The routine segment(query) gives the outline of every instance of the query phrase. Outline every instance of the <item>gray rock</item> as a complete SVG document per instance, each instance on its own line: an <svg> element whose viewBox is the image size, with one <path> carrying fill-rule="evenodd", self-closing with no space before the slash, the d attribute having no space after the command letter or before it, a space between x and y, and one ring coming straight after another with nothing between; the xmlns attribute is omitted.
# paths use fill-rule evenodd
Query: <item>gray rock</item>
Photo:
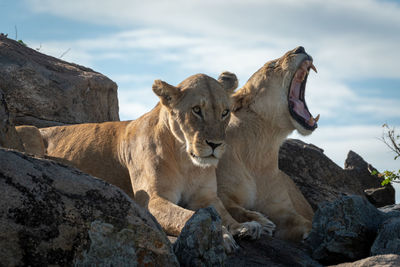
<svg viewBox="0 0 400 267"><path fill-rule="evenodd" d="M374 206L379 207L390 205L395 203L395 191L391 183L386 186L381 185L382 180L376 176L371 175L371 171L376 170L373 166L364 161L363 157L350 150L345 161L345 170L348 176L352 177L356 177L361 183L365 194L367 198Z"/></svg>
<svg viewBox="0 0 400 267"><path fill-rule="evenodd" d="M379 230L377 237L374 242L371 249L371 255L390 254L400 254L400 215L389 219L385 221Z"/></svg>
<svg viewBox="0 0 400 267"><path fill-rule="evenodd" d="M122 263L132 263L135 256L138 266L175 266L179 265L170 243L167 237L153 217L145 210L136 204L121 190L103 181L82 173L75 169L47 160L32 158L19 152L0 149L0 252L1 266L46 266L50 265L69 266L74 264L89 266L118 266Z"/></svg>
<svg viewBox="0 0 400 267"><path fill-rule="evenodd" d="M396 267L400 266L400 255L388 254L386 255L380 255L366 258L355 262L345 263L337 265L333 266L340 267Z"/></svg>
<svg viewBox="0 0 400 267"><path fill-rule="evenodd" d="M371 246L383 221L389 217L386 214L378 210L365 199L358 196L345 196L332 202L321 205L315 214L313 220L312 231L305 242L310 246L312 253L312 257L324 264L337 264L342 262L358 260L369 256Z"/></svg>
<svg viewBox="0 0 400 267"><path fill-rule="evenodd" d="M119 120L118 110L117 85L105 76L90 69L49 56L40 53L4 36L0 36L0 82L10 111L15 117L15 125L32 125L40 127L88 122L98 122Z"/></svg>
<svg viewBox="0 0 400 267"><path fill-rule="evenodd" d="M89 237L91 242L89 250L82 255L82 259L77 258L73 266L114 266L138 266L137 258L134 244L135 234L131 229L124 229L118 232L116 232L113 225L104 223L100 221L94 221L91 225L89 232Z"/></svg>
<svg viewBox="0 0 400 267"><path fill-rule="evenodd" d="M252 266L275 266L280 267L291 266L295 267L299 266L316 267L323 265L312 259L308 251L299 244L295 244L264 235L258 240L246 240L248 239L237 240L240 247L239 250L229 255L225 266L233 267Z"/></svg>
<svg viewBox="0 0 400 267"><path fill-rule="evenodd" d="M216 211L213 207L206 207L208 208L199 209L186 223L174 245L174 250L181 266L223 266L226 258L223 243L221 219Z"/></svg>
<svg viewBox="0 0 400 267"><path fill-rule="evenodd" d="M399 214L400 217L400 204L392 204L394 205L389 205L379 208L379 210L384 212L387 213L392 213L394 212L394 216L396 216L395 214Z"/></svg>
<svg viewBox="0 0 400 267"><path fill-rule="evenodd" d="M376 176L372 176L367 168L372 168L356 153L350 151L346 160L346 168L344 169L338 166L323 153L323 150L311 144L307 144L299 140L289 139L281 146L279 157L279 168L291 177L315 211L318 207L318 205L326 201L332 201L344 195L358 195L366 197L365 190L373 188L383 188L383 194L380 192L369 198L377 207L390 204L394 204L394 188L390 185L383 187L380 185L381 179Z"/></svg>
<svg viewBox="0 0 400 267"><path fill-rule="evenodd" d="M15 149L22 151L23 151L23 145L14 127L11 114L9 112L8 106L5 100L5 98L2 90L0 88L0 147Z"/></svg>

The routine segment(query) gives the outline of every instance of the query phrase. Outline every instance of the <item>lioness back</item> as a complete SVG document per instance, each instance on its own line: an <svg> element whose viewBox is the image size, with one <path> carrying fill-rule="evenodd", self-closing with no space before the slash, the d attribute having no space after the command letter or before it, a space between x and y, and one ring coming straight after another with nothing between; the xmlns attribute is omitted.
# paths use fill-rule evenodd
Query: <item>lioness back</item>
<svg viewBox="0 0 400 267"><path fill-rule="evenodd" d="M65 126L58 126L40 129L41 134L44 142L47 156L58 159L62 159L62 162L69 164L83 171L92 175L103 179L123 189L129 195L133 197L129 176L126 166L122 165L118 157L119 141L123 135L126 127L130 121L123 122L115 122L95 123L81 124ZM113 179L117 177L120 179Z"/></svg>

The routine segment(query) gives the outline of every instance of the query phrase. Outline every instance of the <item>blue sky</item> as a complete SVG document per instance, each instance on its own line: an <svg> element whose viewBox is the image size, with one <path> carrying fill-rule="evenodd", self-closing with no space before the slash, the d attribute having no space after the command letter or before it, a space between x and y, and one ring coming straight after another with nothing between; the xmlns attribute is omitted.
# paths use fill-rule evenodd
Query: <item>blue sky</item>
<svg viewBox="0 0 400 267"><path fill-rule="evenodd" d="M153 107L158 100L150 90L154 79L162 79L174 85L193 73L205 73L214 77L224 70L233 71L239 76L240 86L259 68L267 61L281 56L287 51L301 44L312 57L319 73L310 75L306 92L308 105L314 115L321 114L319 128L312 136L305 138L296 134L292 136L322 147L327 155L342 167L348 150L354 150L380 170L400 168L400 161L393 161L394 155L378 140L382 133L381 124L386 123L400 128L400 1L355 0L351 1L315 0L246 0L191 0L152 1L120 0L109 1L97 0L0 0L0 32L8 33L10 38L18 37L32 48L40 48L41 52L57 57L68 51L61 59L89 67L108 76L119 85L120 117L124 120L136 118Z"/></svg>

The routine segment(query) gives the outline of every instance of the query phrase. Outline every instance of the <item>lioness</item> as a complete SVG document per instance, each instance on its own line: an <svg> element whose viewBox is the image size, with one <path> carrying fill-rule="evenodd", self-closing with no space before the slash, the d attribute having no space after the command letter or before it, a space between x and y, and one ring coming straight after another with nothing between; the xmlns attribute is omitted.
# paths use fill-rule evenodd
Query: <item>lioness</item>
<svg viewBox="0 0 400 267"><path fill-rule="evenodd" d="M313 211L309 204L291 179L278 168L278 155L280 146L289 134L295 129L303 135L311 134L317 127L318 116L314 119L307 107L304 96L307 77L310 69L316 70L310 57L301 46L288 52L281 58L268 62L251 77L244 86L233 95L234 103L231 120L227 129L227 137L226 141L229 145L221 159L217 169L218 195L231 215L239 222L254 220L264 224L265 218L260 213L267 215L277 225L276 236L283 239L292 240L300 240L310 232Z"/></svg>
<svg viewBox="0 0 400 267"><path fill-rule="evenodd" d="M194 214L193 210L212 205L219 212L223 223L232 234L257 238L262 230L261 225L256 222L239 223L231 217L217 196L215 169L225 149L225 131L230 118L230 95L237 86L237 77L233 74L227 75L219 82L212 78L203 74L197 74L186 79L176 87L159 80L154 81L153 91L161 99L155 108L135 121L96 123L53 127L40 129L49 156L63 159L80 169L120 187L140 204L148 208L168 234L177 236L187 221ZM225 248L229 252L237 246L231 235L224 233Z"/></svg>

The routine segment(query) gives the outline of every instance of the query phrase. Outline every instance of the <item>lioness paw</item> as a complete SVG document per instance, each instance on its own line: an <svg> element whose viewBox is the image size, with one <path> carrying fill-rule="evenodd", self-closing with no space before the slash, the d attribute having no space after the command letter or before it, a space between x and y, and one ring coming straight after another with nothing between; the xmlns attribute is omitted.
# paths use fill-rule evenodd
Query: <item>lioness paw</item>
<svg viewBox="0 0 400 267"><path fill-rule="evenodd" d="M270 236L272 236L276 228L276 225L271 221L267 219L265 220L269 221L262 224L263 232L269 235Z"/></svg>
<svg viewBox="0 0 400 267"><path fill-rule="evenodd" d="M256 239L260 238L262 232L262 228L261 224L255 221L250 221L252 222L247 222L239 224L239 225L240 226L235 229L233 229L233 233L236 237L236 234L239 238L243 238L248 237L252 239Z"/></svg>
<svg viewBox="0 0 400 267"><path fill-rule="evenodd" d="M224 248L226 253L229 254L239 249L239 247L231 233L225 228L227 227L222 226L223 242Z"/></svg>
<svg viewBox="0 0 400 267"><path fill-rule="evenodd" d="M250 215L253 219L254 220L261 224L262 228L262 231L270 236L272 236L276 228L276 225L264 215L263 214L256 211L248 211L248 215L250 218Z"/></svg>

